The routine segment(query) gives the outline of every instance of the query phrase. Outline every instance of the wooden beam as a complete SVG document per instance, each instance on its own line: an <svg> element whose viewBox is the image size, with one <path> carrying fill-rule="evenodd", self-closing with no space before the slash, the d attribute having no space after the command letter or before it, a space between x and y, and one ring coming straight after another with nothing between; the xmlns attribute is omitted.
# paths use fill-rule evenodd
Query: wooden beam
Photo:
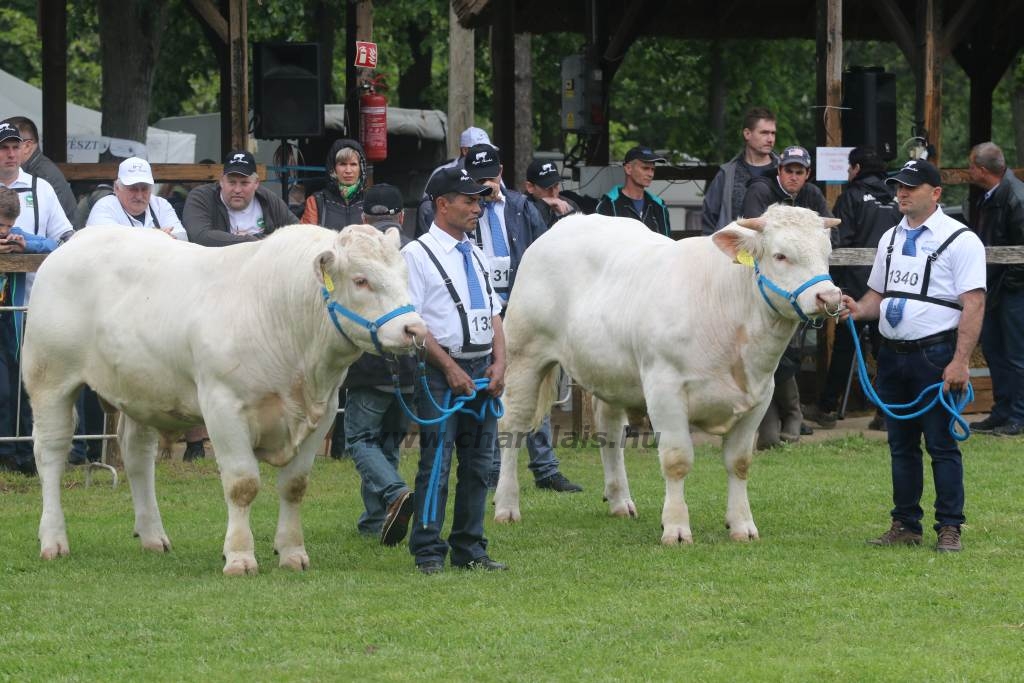
<svg viewBox="0 0 1024 683"><path fill-rule="evenodd" d="M151 165L154 179L157 183L168 182L188 182L217 181L223 173L223 164L185 164L155 163ZM118 176L118 163L85 164L81 163L58 163L57 166L68 181L102 181L111 182ZM257 176L264 181L267 176L265 164L257 164Z"/></svg>
<svg viewBox="0 0 1024 683"><path fill-rule="evenodd" d="M189 0L196 13L206 25L221 41L226 46L229 41L229 37L228 22L221 14L218 8L213 4L212 0Z"/></svg>
<svg viewBox="0 0 1024 683"><path fill-rule="evenodd" d="M625 11L613 35L611 35L604 49L601 59L605 82L610 83L622 62L628 49L636 40L639 34L643 19L648 16L649 2L645 0L637 0L625 4Z"/></svg>
<svg viewBox="0 0 1024 683"><path fill-rule="evenodd" d="M923 34L923 45L921 53L921 83L923 99L923 121L929 143L934 147L934 153L929 160L938 167L941 157L941 102L942 78L941 51L939 41L941 34L941 18L942 0L918 0L920 24L918 28Z"/></svg>
<svg viewBox="0 0 1024 683"><path fill-rule="evenodd" d="M919 57L913 28L900 9L898 4L892 0L873 0L875 10L881 20L880 23L888 27L894 41L904 55L910 65L913 73L917 73L917 65Z"/></svg>
<svg viewBox="0 0 1024 683"><path fill-rule="evenodd" d="M457 19L453 2L449 6L449 39L448 102L448 152L451 157L458 157L460 151L459 140L460 133L474 123L475 61L474 30L464 28Z"/></svg>
<svg viewBox="0 0 1024 683"><path fill-rule="evenodd" d="M506 1L497 4L494 8L493 22L490 28L493 91L492 118L493 125L492 140L499 149L503 168L503 180L508 185L514 185L516 170L515 148L515 79L514 4Z"/></svg>
<svg viewBox="0 0 1024 683"><path fill-rule="evenodd" d="M532 73L531 34L517 33L514 37L514 78L515 88L514 103L515 157L513 183L513 188L519 190L525 188L526 170L532 159L534 147L533 136L534 131L532 111L532 90L533 80Z"/></svg>
<svg viewBox="0 0 1024 683"><path fill-rule="evenodd" d="M843 4L842 0L817 0L817 22L818 26L816 46L817 78L817 104L822 115L816 120L817 140L819 146L839 146L842 142L842 134L840 109L842 102L842 75L843 35L842 16ZM826 189L826 196L831 206L838 197L840 187L836 185L829 185Z"/></svg>
<svg viewBox="0 0 1024 683"><path fill-rule="evenodd" d="M67 59L66 0L39 0L39 30L42 46L42 121L35 122L42 132L42 143L49 158L54 161L64 161L67 156Z"/></svg>
<svg viewBox="0 0 1024 683"><path fill-rule="evenodd" d="M978 0L961 0L961 3L955 13L946 24L942 32L940 49L942 58L949 56L954 48L962 41L979 18L982 8Z"/></svg>
<svg viewBox="0 0 1024 683"><path fill-rule="evenodd" d="M248 129L249 100L248 95L248 43L247 20L247 0L229 0L228 23L228 45L231 85L231 106L230 110L231 124L231 150L248 149L249 134Z"/></svg>

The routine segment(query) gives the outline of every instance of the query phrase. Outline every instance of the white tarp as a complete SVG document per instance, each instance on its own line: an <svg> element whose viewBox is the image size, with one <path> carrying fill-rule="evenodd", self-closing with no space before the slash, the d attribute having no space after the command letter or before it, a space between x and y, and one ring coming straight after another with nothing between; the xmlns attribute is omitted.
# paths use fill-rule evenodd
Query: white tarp
<svg viewBox="0 0 1024 683"><path fill-rule="evenodd" d="M144 146L138 142L101 136L102 113L69 102L67 108L68 162L93 163L98 161L99 153L109 148L120 157L119 151L127 151L132 155L143 156L153 163L195 163L195 134L163 130L151 127L147 128L147 139ZM26 116L34 121L42 132L42 97L39 89L0 69L0 119L12 116ZM45 153L45 140L41 141Z"/></svg>

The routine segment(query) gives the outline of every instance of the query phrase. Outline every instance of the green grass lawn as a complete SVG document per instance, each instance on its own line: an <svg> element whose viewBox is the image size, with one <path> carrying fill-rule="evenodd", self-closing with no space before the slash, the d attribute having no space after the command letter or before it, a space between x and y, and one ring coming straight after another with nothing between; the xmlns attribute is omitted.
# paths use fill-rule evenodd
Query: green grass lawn
<svg viewBox="0 0 1024 683"><path fill-rule="evenodd" d="M654 452L627 451L631 487L641 515L637 520L610 518L601 499L602 470L596 450L561 451L564 472L587 489L582 494L564 495L534 489L522 456L523 523L487 526L492 556L512 566L506 573L447 572L431 578L418 574L405 547L386 548L357 534L358 480L351 462L318 459L304 507L306 539L313 568L301 575L278 569L271 549L277 510L272 468L264 469L264 487L252 514L261 571L257 577L225 579L220 555L227 515L214 463L159 463L157 494L174 550L166 556L143 552L131 534L133 520L128 485L83 487L81 471L66 475L65 503L72 555L56 562L39 561L36 534L40 504L36 480L0 473L0 680L220 680L773 681L1020 681L1024 677L1024 522L1020 493L1022 442L976 435L966 445L967 519L963 554L936 555L931 530L920 548L874 548L863 542L887 529L890 491L888 457L884 444L857 438L784 448L755 457L749 495L762 540L748 544L731 543L724 525L725 479L717 448L702 447L686 485L695 545L665 549L659 542L663 486ZM403 471L411 481L413 458L405 458ZM929 473L924 507L933 499Z"/></svg>

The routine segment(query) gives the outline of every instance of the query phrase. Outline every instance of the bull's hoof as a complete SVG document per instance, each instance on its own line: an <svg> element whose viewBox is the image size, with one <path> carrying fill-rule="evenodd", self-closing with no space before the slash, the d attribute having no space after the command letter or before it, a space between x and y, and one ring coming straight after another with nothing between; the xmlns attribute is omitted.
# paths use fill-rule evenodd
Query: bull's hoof
<svg viewBox="0 0 1024 683"><path fill-rule="evenodd" d="M308 569L310 565L309 558L305 550L300 548L279 552L280 558L279 566L283 569L287 569L300 572Z"/></svg>
<svg viewBox="0 0 1024 683"><path fill-rule="evenodd" d="M752 540L758 540L759 536L755 525L751 522L743 522L736 524L726 524L730 531L730 537L733 541L746 542Z"/></svg>
<svg viewBox="0 0 1024 683"><path fill-rule="evenodd" d="M610 506L609 513L611 516L637 518L638 514L635 503L630 499L619 502Z"/></svg>
<svg viewBox="0 0 1024 683"><path fill-rule="evenodd" d="M692 532L689 528L681 526L670 526L664 529L661 539L661 544L668 546L672 546L682 544L693 544Z"/></svg>
<svg viewBox="0 0 1024 683"><path fill-rule="evenodd" d="M226 564L223 570L224 575L229 576L257 575L258 571L258 565L253 555L233 554L233 556L227 560Z"/></svg>
<svg viewBox="0 0 1024 683"><path fill-rule="evenodd" d="M63 556L68 556L70 553L69 545L66 536L64 538L55 540L41 544L40 558L44 560L53 560Z"/></svg>
<svg viewBox="0 0 1024 683"><path fill-rule="evenodd" d="M165 533L162 532L152 536L145 536L135 533L140 539L142 548L145 550L162 553L171 551L171 542Z"/></svg>
<svg viewBox="0 0 1024 683"><path fill-rule="evenodd" d="M521 515L518 507L502 507L496 506L494 521L500 523L513 523L521 521Z"/></svg>

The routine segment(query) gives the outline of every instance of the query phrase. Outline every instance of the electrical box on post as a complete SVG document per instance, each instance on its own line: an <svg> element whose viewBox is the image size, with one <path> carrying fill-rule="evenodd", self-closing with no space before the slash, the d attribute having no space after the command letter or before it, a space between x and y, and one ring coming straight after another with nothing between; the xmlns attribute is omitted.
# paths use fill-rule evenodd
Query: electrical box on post
<svg viewBox="0 0 1024 683"><path fill-rule="evenodd" d="M602 75L600 70L590 65L584 54L575 54L563 58L561 66L562 85L561 96L562 129L569 132L588 133L598 132L604 122L604 115L602 103Z"/></svg>

